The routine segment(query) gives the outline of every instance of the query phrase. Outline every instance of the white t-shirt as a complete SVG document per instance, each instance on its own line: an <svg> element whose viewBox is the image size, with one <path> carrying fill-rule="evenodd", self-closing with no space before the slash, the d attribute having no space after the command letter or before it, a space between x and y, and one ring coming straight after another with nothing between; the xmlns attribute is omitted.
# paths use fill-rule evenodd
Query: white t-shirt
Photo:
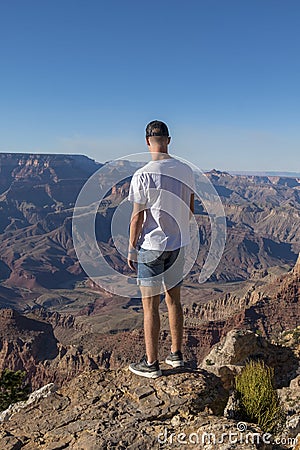
<svg viewBox="0 0 300 450"><path fill-rule="evenodd" d="M190 201L191 195L195 190L195 185L193 171L188 165L172 157L163 160L151 161L134 173L130 187L128 200L145 206L144 221L141 235L139 239L138 243L142 248L147 249L165 251L173 250L189 244L190 238L189 228L190 210Z"/></svg>

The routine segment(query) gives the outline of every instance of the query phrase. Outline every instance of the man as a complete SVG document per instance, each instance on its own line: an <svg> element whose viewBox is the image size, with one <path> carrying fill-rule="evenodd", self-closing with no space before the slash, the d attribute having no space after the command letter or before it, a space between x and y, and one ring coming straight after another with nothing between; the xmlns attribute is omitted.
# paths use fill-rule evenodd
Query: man
<svg viewBox="0 0 300 450"><path fill-rule="evenodd" d="M144 315L144 327L146 354L140 362L130 364L129 369L135 374L150 378L155 378L162 375L158 361L158 347L160 327L159 304L163 285L168 312L169 321L172 343L170 355L166 358L165 362L173 367L179 367L184 366L182 351L183 329L183 313L180 298L180 290L183 276L184 256L184 248L189 242L189 219L194 210L194 179L192 170L189 166L170 156L168 152L170 138L167 125L160 121L156 120L149 123L146 128L146 142L153 160L134 173L131 183L129 194L129 201L133 202L133 210L131 218L128 254L128 265L133 271L137 260L137 279L141 290Z"/></svg>

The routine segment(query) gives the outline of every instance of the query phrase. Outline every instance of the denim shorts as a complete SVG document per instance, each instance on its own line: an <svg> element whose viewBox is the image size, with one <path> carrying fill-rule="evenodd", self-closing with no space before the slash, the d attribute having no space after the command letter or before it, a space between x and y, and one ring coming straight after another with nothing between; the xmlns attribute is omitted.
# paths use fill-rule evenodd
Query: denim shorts
<svg viewBox="0 0 300 450"><path fill-rule="evenodd" d="M182 284L184 261L184 246L178 249L170 251L150 250L140 248L137 259L138 264L137 277L137 281L140 286L161 286L163 282L166 288L171 288Z"/></svg>

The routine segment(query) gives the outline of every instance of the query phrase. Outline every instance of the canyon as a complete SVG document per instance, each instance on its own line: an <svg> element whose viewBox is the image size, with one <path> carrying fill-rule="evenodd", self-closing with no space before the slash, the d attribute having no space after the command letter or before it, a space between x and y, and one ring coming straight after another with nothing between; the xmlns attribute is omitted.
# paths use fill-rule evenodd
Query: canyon
<svg viewBox="0 0 300 450"><path fill-rule="evenodd" d="M0 157L0 281L0 307L1 333L0 368L25 369L33 387L37 388L48 382L68 380L86 367L118 368L127 364L131 358L138 358L143 350L142 311L140 300L111 294L97 286L84 272L77 258L72 241L72 214L79 192L90 177L96 173L95 186L109 186L97 213L97 241L100 249L109 256L109 263L122 274L130 273L124 257L119 253L111 237L110 222L115 210L128 194L130 175L140 164L121 160L110 163L101 164L81 155L62 155L2 153ZM245 328L262 333L267 339L277 339L284 330L295 329L299 324L298 298L299 294L298 257L300 246L299 220L300 208L300 179L276 176L238 175L212 170L206 174L221 198L225 210L227 225L227 238L224 253L218 266L208 282L199 285L198 275L207 255L210 243L210 222L200 198L196 199L195 216L199 229L200 249L194 265L184 281L182 296L185 319L185 353L194 368L203 361L213 345L234 328ZM162 298L161 307L162 316L161 347L162 355L169 350L170 340L165 304ZM110 180L121 180L110 186ZM286 313L282 315L282 304Z"/></svg>
<svg viewBox="0 0 300 450"><path fill-rule="evenodd" d="M18 448L35 449L83 448L87 449L157 447L157 435L162 432L164 426L181 431L197 429L215 431L236 429L237 422L224 413L234 378L248 359L262 358L274 370L276 386L283 400L287 416L286 435L294 439L300 431L299 411L296 406L299 402L300 311L299 307L300 279L300 178L271 175L235 175L215 170L206 173L221 199L225 211L227 226L226 244L220 263L208 281L199 285L198 277L209 250L211 235L210 220L200 198L195 202L195 217L199 230L200 247L197 258L182 287L182 299L184 314L184 352L186 363L183 372L176 373L162 365L164 378L150 383L147 389L128 370L129 363L140 358L144 351L143 319L141 299L108 293L87 276L77 258L72 239L72 217L78 195L89 178L96 173L95 189L107 186L106 193L97 210L97 244L111 266L121 274L131 275L124 258L113 241L110 222L119 205L126 201L131 175L139 164L126 161L101 164L81 155L62 155L1 153L0 161L0 369L24 370L32 391L49 385L49 396L27 406L4 421L0 437L0 448L11 450ZM169 352L171 343L166 305L161 297L161 324L159 357L162 362ZM121 180L110 186L110 177ZM297 425L287 425L290 419ZM239 448L259 448L253 445ZM32 428L32 422L41 424Z"/></svg>

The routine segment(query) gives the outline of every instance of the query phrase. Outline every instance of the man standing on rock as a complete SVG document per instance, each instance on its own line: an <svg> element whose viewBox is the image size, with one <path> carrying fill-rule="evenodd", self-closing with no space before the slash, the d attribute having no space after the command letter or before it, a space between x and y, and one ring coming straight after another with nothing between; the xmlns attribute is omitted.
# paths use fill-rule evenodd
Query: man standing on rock
<svg viewBox="0 0 300 450"><path fill-rule="evenodd" d="M133 210L131 218L128 254L128 265L132 270L136 270L135 264L137 260L137 279L141 290L144 315L144 327L146 354L140 362L130 364L129 369L135 374L150 378L155 378L162 375L158 360L158 349L160 326L159 306L161 293L165 292L172 343L170 355L164 361L173 367L179 367L184 366L182 351L183 329L183 314L180 298L180 291L183 277L184 259L184 249L188 244L190 239L189 228L189 220L194 211L194 178L192 169L186 164L170 156L168 150L170 139L168 128L164 122L156 120L149 123L146 128L146 142L152 158L150 162L135 172L131 182L128 201L133 202Z"/></svg>

